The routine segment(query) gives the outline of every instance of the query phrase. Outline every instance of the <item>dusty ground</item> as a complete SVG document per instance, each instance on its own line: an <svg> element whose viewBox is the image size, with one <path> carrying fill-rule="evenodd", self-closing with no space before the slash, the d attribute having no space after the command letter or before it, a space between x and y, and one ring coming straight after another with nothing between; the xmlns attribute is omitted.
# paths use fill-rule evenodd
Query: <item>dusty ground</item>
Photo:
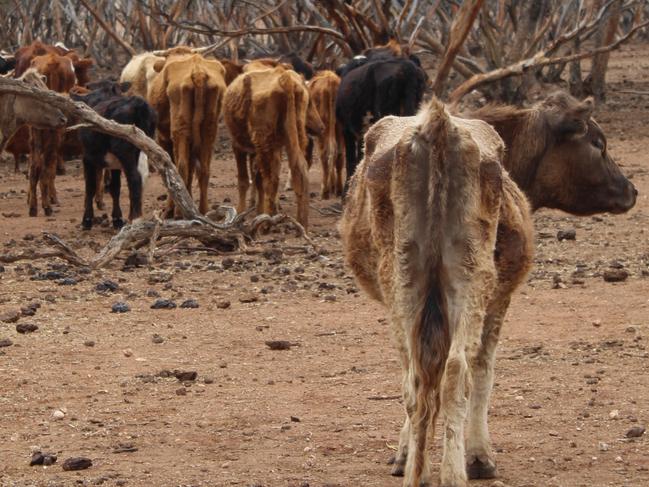
<svg viewBox="0 0 649 487"><path fill-rule="evenodd" d="M39 302L36 314L17 321L39 325L35 333L17 334L14 324L0 323L0 338L13 342L0 350L0 486L130 485L135 486L400 486L402 480L390 477L386 461L393 452L403 415L399 395L400 373L384 311L358 292L343 266L335 218L312 211L312 234L325 253L282 252L228 257L180 251L162 256L151 274L146 267L125 269L123 258L102 271L83 274L57 261L21 262L4 266L0 276L0 315ZM618 91L649 89L649 49L635 46L614 55L610 101L597 114L610 139L610 149L641 192L637 206L626 215L576 219L550 210L536 214L537 244L536 265L527 283L515 295L501 341L490 419L501 479L509 486L649 486L648 436L629 441L624 434L632 427L649 423L649 243L649 162L646 157L649 98ZM78 167L72 164L67 175L56 180L63 203L53 218L27 218L24 175L14 175L11 165L0 165L0 239L2 252L39 245L41 230L54 231L89 256L113 234L108 228L97 227L89 233L79 231L83 190ZM234 164L225 140L213 168L211 202L235 199ZM192 297L200 303L197 309L150 310L158 294L179 304ZM49 467L29 467L30 451L35 447L58 455L59 462ZM63 472L61 462L76 455L92 458L92 468L78 472ZM283 232L268 235L267 249L303 244ZM631 276L622 283L605 283L601 274L612 266L627 269ZM147 213L161 204L155 197L164 193L158 180L147 186ZM197 381L183 383L162 371L197 371ZM268 340L289 340L292 349L272 352L264 343ZM120 286L113 292L98 292L95 286L109 278ZM556 232L576 228L576 241L557 241ZM125 314L110 313L112 303L126 301L132 310ZM436 469L439 461L439 438L430 447ZM291 194L282 202L289 213L294 211ZM312 192L318 190L319 173L313 172ZM313 207L324 208L332 203L313 199ZM52 417L56 409L66 414L61 420Z"/></svg>

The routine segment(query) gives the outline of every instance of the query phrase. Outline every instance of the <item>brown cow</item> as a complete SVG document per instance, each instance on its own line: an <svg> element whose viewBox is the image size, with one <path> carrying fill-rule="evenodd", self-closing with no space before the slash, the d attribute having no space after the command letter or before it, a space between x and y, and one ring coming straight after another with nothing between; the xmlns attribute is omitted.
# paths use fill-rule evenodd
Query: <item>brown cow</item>
<svg viewBox="0 0 649 487"><path fill-rule="evenodd" d="M91 58L82 58L74 51L66 48L60 44L54 46L45 44L39 41L36 41L28 46L20 47L15 54L16 64L15 73L15 77L19 77L31 66L31 62L35 57L50 54L67 57L72 61L77 84L84 86L90 81L89 71L94 63Z"/></svg>
<svg viewBox="0 0 649 487"><path fill-rule="evenodd" d="M504 149L502 140L491 126L479 120L466 120L450 116L441 103L434 99L414 117L385 117L375 124L365 135L366 153L352 179L340 227L347 263L366 292L387 307L398 341L404 375L403 392L407 418L401 433L395 473L405 473L404 486L432 485L426 450L429 427L441 412L444 423L444 446L440 470L441 486L467 486L464 422L471 401L470 415L479 410L473 403L487 398L493 364L492 337L497 334L512 293L525 276L532 260L533 240L530 210L525 197L501 166ZM474 438L486 430L486 408L484 414L470 420L467 432L467 457L472 467L492 460L491 451L478 450Z"/></svg>
<svg viewBox="0 0 649 487"><path fill-rule="evenodd" d="M344 164L342 132L338 126L336 118L335 103L337 93L340 82L340 78L333 71L320 71L310 80L308 88L312 102L324 125L324 130L322 134L316 137L322 168L322 184L321 195L323 199L328 199L331 194L342 195L343 189L343 168ZM312 163L312 151L308 151L307 157L309 168Z"/></svg>
<svg viewBox="0 0 649 487"><path fill-rule="evenodd" d="M224 79L225 69L218 61L206 59L199 54L178 54L168 56L165 61L158 61L153 68L160 73L152 81L149 92L149 102L158 114L158 141L171 155L190 194L194 172L197 169L200 194L199 210L202 214L208 211L208 197L207 197L211 158L216 138L223 97L226 88ZM168 215L174 215L173 199L169 198Z"/></svg>
<svg viewBox="0 0 649 487"><path fill-rule="evenodd" d="M307 126L315 133L321 133L323 129L321 120L309 99L309 94L302 77L293 71L279 66L274 68L244 73L233 81L226 91L224 102L224 117L232 138L233 149L237 163L239 196L238 211L243 212L246 207L246 195L250 184L247 165L247 154L254 154L256 165L255 179L257 194L257 213L276 214L277 200L282 147L287 152L293 187L297 198L297 219L306 228L308 224L308 170L304 154L307 143Z"/></svg>
<svg viewBox="0 0 649 487"><path fill-rule="evenodd" d="M599 125L591 116L594 108L593 100L589 98L581 102L564 92L556 92L530 108L518 108L510 106L488 106L469 114L490 123L502 137L507 147L504 164L513 179L528 197L534 210L543 207L554 208L578 215L588 215L601 212L621 213L627 211L634 206L637 194L635 187L623 174L608 152L606 138Z"/></svg>
<svg viewBox="0 0 649 487"><path fill-rule="evenodd" d="M47 130L31 128L31 159L29 169L29 180L28 203L30 216L37 216L37 186L40 182L41 194L41 204L46 215L50 216L52 212L51 204L57 202L56 192L54 182L57 165L62 164L61 145L63 138L63 131L59 129ZM46 54L46 55L34 57L31 62L33 68L46 77L48 88L61 93L68 93L75 83L76 78L72 61L69 57L55 54Z"/></svg>
<svg viewBox="0 0 649 487"><path fill-rule="evenodd" d="M0 154L4 149L7 143L22 125L28 125L40 128L59 128L66 124L66 118L60 110L33 98L3 93L0 96ZM34 68L27 71L18 79L28 85L42 89L47 89L44 79Z"/></svg>

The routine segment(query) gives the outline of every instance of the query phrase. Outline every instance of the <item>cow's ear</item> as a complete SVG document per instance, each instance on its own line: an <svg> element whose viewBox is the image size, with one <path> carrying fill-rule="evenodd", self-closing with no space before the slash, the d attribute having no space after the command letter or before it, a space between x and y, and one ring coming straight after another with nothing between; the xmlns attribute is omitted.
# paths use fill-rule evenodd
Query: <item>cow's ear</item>
<svg viewBox="0 0 649 487"><path fill-rule="evenodd" d="M94 62L92 58L83 58L74 63L75 67L88 67L93 66Z"/></svg>
<svg viewBox="0 0 649 487"><path fill-rule="evenodd" d="M153 67L154 71L159 73L163 68L166 62L166 59L162 59L157 61L153 64Z"/></svg>
<svg viewBox="0 0 649 487"><path fill-rule="evenodd" d="M594 108L594 101L591 96L583 101L575 104L567 109L560 111L551 123L553 127L555 134L562 138L577 138L585 135L588 131L588 122L592 115Z"/></svg>
<svg viewBox="0 0 649 487"><path fill-rule="evenodd" d="M128 82L123 82L119 84L120 90L123 92L121 93L126 93L130 88L132 84L131 82L127 81Z"/></svg>

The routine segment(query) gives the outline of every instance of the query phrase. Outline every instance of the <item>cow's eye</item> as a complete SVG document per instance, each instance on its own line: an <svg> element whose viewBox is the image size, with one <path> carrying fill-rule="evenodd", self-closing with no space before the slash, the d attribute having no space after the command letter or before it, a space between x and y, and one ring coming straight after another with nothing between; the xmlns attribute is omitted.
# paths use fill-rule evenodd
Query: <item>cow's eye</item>
<svg viewBox="0 0 649 487"><path fill-rule="evenodd" d="M603 140L602 140L598 138L592 141L592 145L596 148L601 151L603 151L605 147Z"/></svg>

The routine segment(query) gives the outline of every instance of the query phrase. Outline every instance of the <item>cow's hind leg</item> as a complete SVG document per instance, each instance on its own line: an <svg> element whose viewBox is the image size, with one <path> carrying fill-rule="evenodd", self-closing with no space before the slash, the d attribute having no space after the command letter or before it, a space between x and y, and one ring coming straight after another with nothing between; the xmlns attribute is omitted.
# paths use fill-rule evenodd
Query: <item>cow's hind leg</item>
<svg viewBox="0 0 649 487"><path fill-rule="evenodd" d="M47 153L43 161L43 165L39 183L41 192L41 204L46 216L51 216L53 213L52 206L52 202L57 200L55 185L57 162L58 157L49 157L52 155Z"/></svg>
<svg viewBox="0 0 649 487"><path fill-rule="evenodd" d="M306 160L302 158L293 158L289 157L290 172L292 184L296 197L297 205L297 221L306 229L308 226L309 200L308 175L308 169L306 165ZM279 165L279 157L277 163L278 167ZM279 173L279 166L277 172Z"/></svg>
<svg viewBox="0 0 649 487"><path fill-rule="evenodd" d="M522 225L528 224L527 232L524 227L514 230L505 224L500 224L496 248L498 275L498 283L493 297L488 305L483 327L480 346L476 357L472 364L473 388L470 400L467 429L467 452L466 463L468 478L473 479L486 479L495 477L497 473L496 463L491 447L488 428L488 406L493 383L496 350L500 332L509 303L511 295L526 274L532 260L531 237L531 223L526 221Z"/></svg>
<svg viewBox="0 0 649 487"><path fill-rule="evenodd" d="M109 189L112 201L112 224L114 229L119 229L123 227L125 222L122 217L122 213L119 200L120 200L121 184L121 170L110 170L110 178ZM102 176L97 176L98 184L101 185ZM101 175L103 175L103 170L96 171Z"/></svg>
<svg viewBox="0 0 649 487"><path fill-rule="evenodd" d="M142 210L143 182L142 177L137 168L137 165L139 154L136 154L134 158L131 153L129 153L130 161L123 163L124 172L129 190L130 207L129 208L129 220L131 223L142 216Z"/></svg>
<svg viewBox="0 0 649 487"><path fill-rule="evenodd" d="M34 150L30 157L29 166L29 183L28 198L29 216L36 217L38 212L37 207L37 190L42 171L42 155L38 153Z"/></svg>
<svg viewBox="0 0 649 487"><path fill-rule="evenodd" d="M233 148L234 153L237 166L237 178L238 194L237 212L242 213L247 209L246 204L246 199L250 184L250 176L248 172L248 157L247 153L237 148Z"/></svg>
<svg viewBox="0 0 649 487"><path fill-rule="evenodd" d="M103 197L105 188L104 173L109 174L108 171L98 170L96 173L96 188L95 203L98 210L104 210L105 206L103 201Z"/></svg>

